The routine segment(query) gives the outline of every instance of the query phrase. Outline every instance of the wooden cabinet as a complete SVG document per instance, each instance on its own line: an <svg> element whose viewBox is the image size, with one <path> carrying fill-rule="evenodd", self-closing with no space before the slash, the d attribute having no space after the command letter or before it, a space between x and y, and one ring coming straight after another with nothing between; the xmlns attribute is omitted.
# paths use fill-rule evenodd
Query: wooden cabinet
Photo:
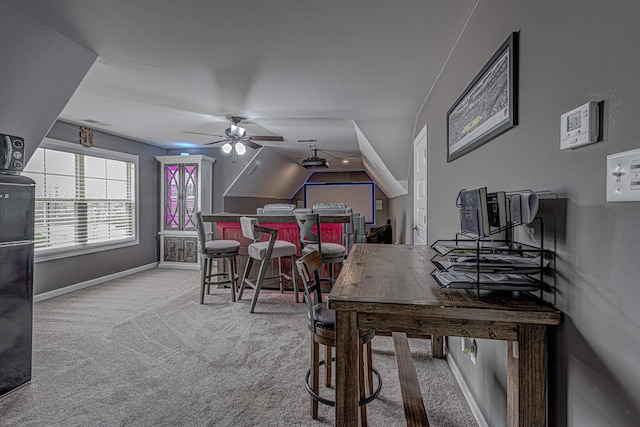
<svg viewBox="0 0 640 427"><path fill-rule="evenodd" d="M198 242L196 223L196 212L201 211L205 214L211 213L214 158L200 155L190 155L188 156L156 156L156 160L161 163L160 172L160 179L162 199L160 211L160 267L187 268L197 269L201 266L197 248Z"/></svg>
<svg viewBox="0 0 640 427"><path fill-rule="evenodd" d="M164 236L164 262L189 263L198 263L197 238L183 237L174 237Z"/></svg>

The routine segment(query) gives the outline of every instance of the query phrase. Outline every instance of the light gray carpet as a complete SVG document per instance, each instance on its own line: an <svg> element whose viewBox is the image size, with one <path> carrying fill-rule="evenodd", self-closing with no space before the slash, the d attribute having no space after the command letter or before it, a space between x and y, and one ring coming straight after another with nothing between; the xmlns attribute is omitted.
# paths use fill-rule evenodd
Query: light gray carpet
<svg viewBox="0 0 640 427"><path fill-rule="evenodd" d="M231 303L229 289L216 289L199 305L199 271L163 270L148 271L38 303L34 307L34 335L33 378L30 384L0 399L0 425L5 426L265 426L299 426L332 425L334 420L333 408L320 405L320 419L312 420L308 414L309 399L303 383L309 360L308 331L306 327L306 305L294 303L291 293L264 290L253 314L248 313L251 290L241 302ZM429 340L410 340L431 426L475 426L475 421L445 360L431 359ZM369 426L403 426L404 420L391 337L375 337L374 342L374 365L384 378L380 397L367 406Z"/></svg>

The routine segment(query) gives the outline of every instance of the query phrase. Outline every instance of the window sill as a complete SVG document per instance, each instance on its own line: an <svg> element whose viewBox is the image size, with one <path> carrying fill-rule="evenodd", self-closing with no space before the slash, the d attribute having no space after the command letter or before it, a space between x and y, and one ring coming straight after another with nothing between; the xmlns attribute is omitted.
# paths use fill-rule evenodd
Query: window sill
<svg viewBox="0 0 640 427"><path fill-rule="evenodd" d="M134 240L129 240L117 243L106 243L96 244L79 247L75 247L67 249L61 249L49 251L35 252L34 263L44 262L49 261L100 252L116 249L139 245L139 239Z"/></svg>

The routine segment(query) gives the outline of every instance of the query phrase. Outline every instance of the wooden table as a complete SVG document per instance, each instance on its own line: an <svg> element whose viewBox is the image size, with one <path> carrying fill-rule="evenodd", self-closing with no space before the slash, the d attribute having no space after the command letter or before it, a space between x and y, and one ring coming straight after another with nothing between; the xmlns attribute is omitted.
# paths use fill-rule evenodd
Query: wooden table
<svg viewBox="0 0 640 427"><path fill-rule="evenodd" d="M357 426L359 422L358 399L358 354L357 329L368 329L387 332L401 332L507 340L508 347L507 426L544 426L546 422L546 374L547 348L546 327L560 323L561 315L559 311L547 305L523 298L518 300L477 299L464 290L440 289L429 274L433 269L430 260L433 254L429 247L396 245L355 244L329 296L328 307L336 311L336 426Z"/></svg>

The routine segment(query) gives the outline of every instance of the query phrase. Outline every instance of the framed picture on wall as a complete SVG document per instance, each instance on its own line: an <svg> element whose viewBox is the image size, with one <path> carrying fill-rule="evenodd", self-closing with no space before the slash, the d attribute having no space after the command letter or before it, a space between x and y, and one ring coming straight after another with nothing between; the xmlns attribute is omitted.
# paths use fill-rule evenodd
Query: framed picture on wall
<svg viewBox="0 0 640 427"><path fill-rule="evenodd" d="M514 32L508 37L447 112L447 161L449 162L473 150L515 126L517 122L518 60L518 33Z"/></svg>

